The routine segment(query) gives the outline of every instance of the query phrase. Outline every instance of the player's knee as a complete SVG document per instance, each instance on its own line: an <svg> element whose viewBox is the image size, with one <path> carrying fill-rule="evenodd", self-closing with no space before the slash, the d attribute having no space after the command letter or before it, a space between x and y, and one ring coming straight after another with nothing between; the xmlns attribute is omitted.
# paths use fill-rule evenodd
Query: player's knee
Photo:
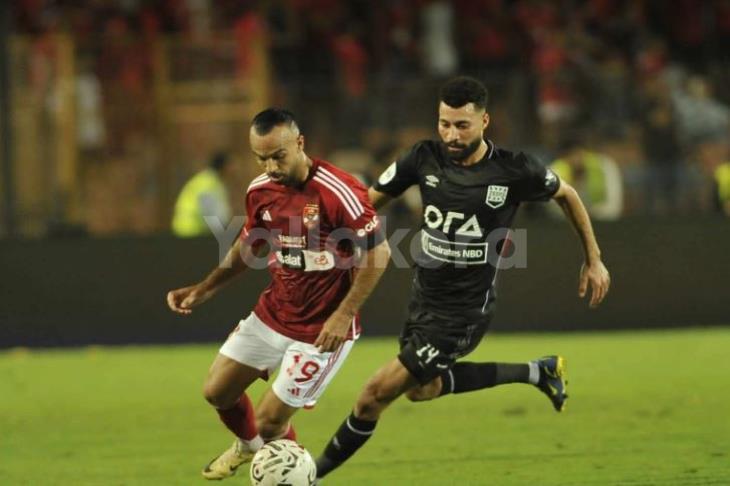
<svg viewBox="0 0 730 486"><path fill-rule="evenodd" d="M405 395L408 400L412 402L417 402L429 400L435 397L432 396L421 387L417 387L407 391Z"/></svg>
<svg viewBox="0 0 730 486"><path fill-rule="evenodd" d="M426 401L431 400L439 396L441 388L441 382L438 378L425 385L412 388L407 391L406 394L407 399L412 402Z"/></svg>
<svg viewBox="0 0 730 486"><path fill-rule="evenodd" d="M203 385L203 395L207 402L217 409L226 409L234 406L239 397L226 392L224 388L209 380Z"/></svg>
<svg viewBox="0 0 730 486"><path fill-rule="evenodd" d="M380 414L391 402L397 398L397 394L386 385L376 381L372 381L368 383L358 399L355 409L356 417L368 420L374 420L378 419Z"/></svg>
<svg viewBox="0 0 730 486"><path fill-rule="evenodd" d="M433 388L427 387L417 387L407 391L406 394L407 399L412 402L416 402L432 400L438 396L438 394Z"/></svg>
<svg viewBox="0 0 730 486"><path fill-rule="evenodd" d="M205 383L203 387L203 395L206 401L211 405L218 408L220 401L220 396L217 389L213 385L209 383Z"/></svg>

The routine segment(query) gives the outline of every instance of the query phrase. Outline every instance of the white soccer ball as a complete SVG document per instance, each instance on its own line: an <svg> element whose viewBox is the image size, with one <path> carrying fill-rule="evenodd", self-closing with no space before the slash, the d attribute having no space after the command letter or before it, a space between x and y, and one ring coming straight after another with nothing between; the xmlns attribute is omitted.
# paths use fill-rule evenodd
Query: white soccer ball
<svg viewBox="0 0 730 486"><path fill-rule="evenodd" d="M253 486L277 486L281 485L292 486L312 486L316 478L316 464L307 450L296 442L289 440L283 439L270 442L263 446L255 455L252 461L250 471L250 481Z"/></svg>

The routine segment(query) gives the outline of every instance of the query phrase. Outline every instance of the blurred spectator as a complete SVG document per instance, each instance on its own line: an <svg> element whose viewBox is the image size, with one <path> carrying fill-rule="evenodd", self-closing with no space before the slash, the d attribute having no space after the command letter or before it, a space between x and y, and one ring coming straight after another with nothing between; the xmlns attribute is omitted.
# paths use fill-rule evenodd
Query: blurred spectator
<svg viewBox="0 0 730 486"><path fill-rule="evenodd" d="M87 152L95 152L103 148L106 136L102 107L101 85L97 77L90 67L90 61L86 59L80 63L76 78L76 105L77 139L80 150Z"/></svg>
<svg viewBox="0 0 730 486"><path fill-rule="evenodd" d="M235 163L227 153L217 153L212 157L208 167L194 175L183 187L177 199L172 224L172 229L174 234L179 237L194 237L210 234L211 230L204 218L207 216L216 218L225 228L228 224L232 214L226 181L234 178L235 170Z"/></svg>
<svg viewBox="0 0 730 486"><path fill-rule="evenodd" d="M589 150L584 144L582 138L574 134L565 138L561 144L561 157L553 162L551 167L560 178L574 187L581 197L591 217L597 220L615 220L621 217L623 206L623 183L620 170L615 161L606 155Z"/></svg>
<svg viewBox="0 0 730 486"><path fill-rule="evenodd" d="M716 201L718 209L727 216L730 217L730 160L716 167L714 174Z"/></svg>
<svg viewBox="0 0 730 486"><path fill-rule="evenodd" d="M104 233L166 229L180 173L214 146L246 147L237 137L244 114L237 107L247 103L283 104L307 115L309 143L321 145L321 152L359 147L370 132L382 131L397 146L396 133L434 124L431 97L437 79L460 70L488 81L493 97L491 112L504 139L554 154L565 130L580 124L601 135L590 147L619 161L625 186L624 214L710 211L714 174L723 158L716 154L709 165L702 154L730 132L730 71L727 64L730 33L730 0L678 0L670 7L658 0L392 0L384 3L362 0L120 0L19 0L12 2L14 45L11 74L16 100L13 118L23 122L23 137L52 141L44 145L18 141L17 165L58 165L57 153L78 161L78 176L106 184L97 193L110 195L109 205L118 205L115 172L125 173L131 182L142 181L152 216L142 228L125 208L117 219L98 217L90 228L104 228ZM633 156L620 156L600 144L619 141ZM74 119L64 120L57 107L75 103ZM84 184L81 199L96 197L97 189ZM364 155L374 156L378 147L368 146ZM53 207L53 203L39 201L35 207ZM128 196L140 201L139 189ZM46 193L53 194L51 174ZM31 190L26 200L37 201ZM62 130L74 125L75 134ZM164 160L179 162L170 168Z"/></svg>
<svg viewBox="0 0 730 486"><path fill-rule="evenodd" d="M345 33L336 37L333 41L332 49L337 60L336 68L339 113L338 124L338 141L341 146L354 146L359 137L359 132L368 125L368 108L366 98L368 86L367 70L369 59L367 51L358 37L350 33Z"/></svg>
<svg viewBox="0 0 730 486"><path fill-rule="evenodd" d="M536 110L541 126L542 141L547 144L553 146L557 140L560 132L575 121L578 113L579 104L577 99L578 91L574 81L574 73L571 67L564 33L556 31L545 35L535 48L532 58L532 67L536 81Z"/></svg>
<svg viewBox="0 0 730 486"><path fill-rule="evenodd" d="M437 77L445 77L454 73L458 67L458 54L454 42L454 12L451 3L444 0L433 0L426 5L421 12L423 31L422 47L426 70L431 75Z"/></svg>
<svg viewBox="0 0 730 486"><path fill-rule="evenodd" d="M114 12L102 22L101 47L97 60L97 72L102 90L103 110L105 114L106 132L114 135L108 137L108 151L117 156L124 156L136 139L143 136L149 132L154 104L151 99L153 92L149 89L153 78L152 46L142 41L134 31L129 19L120 12Z"/></svg>
<svg viewBox="0 0 730 486"><path fill-rule="evenodd" d="M237 74L243 81L249 76L253 65L257 62L256 57L264 54L255 50L254 47L266 29L260 16L256 11L251 10L241 14L235 21L233 30L236 41L236 68Z"/></svg>
<svg viewBox="0 0 730 486"><path fill-rule="evenodd" d="M705 67L709 31L707 23L708 14L713 7L711 4L716 2L709 2L702 0L674 0L671 8L665 8L662 2L654 2L670 40L674 56L696 69L701 69Z"/></svg>
<svg viewBox="0 0 730 486"><path fill-rule="evenodd" d="M590 104L591 110L588 115L593 128L598 131L620 137L626 133L630 126L631 118L633 114L633 104L635 99L634 86L628 63L621 52L616 49L608 49L601 52L597 65L591 67L590 86L586 86L586 91L590 93L592 98L587 100Z"/></svg>
<svg viewBox="0 0 730 486"><path fill-rule="evenodd" d="M660 76L654 76L644 83L643 97L641 112L642 143L646 165L645 170L645 209L652 213L667 214L675 209L678 196L680 171L683 152L679 141L677 119L666 82Z"/></svg>
<svg viewBox="0 0 730 486"><path fill-rule="evenodd" d="M693 75L684 82L680 82L678 87L673 90L672 96L678 117L680 134L683 141L686 145L693 145L699 140L721 136L730 131L730 109L714 98L712 88L709 83L703 76Z"/></svg>

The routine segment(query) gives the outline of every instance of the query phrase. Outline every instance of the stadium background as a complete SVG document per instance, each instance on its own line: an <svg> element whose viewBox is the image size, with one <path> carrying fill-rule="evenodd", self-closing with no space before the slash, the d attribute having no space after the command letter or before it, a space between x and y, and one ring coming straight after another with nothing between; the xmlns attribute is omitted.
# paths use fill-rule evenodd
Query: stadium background
<svg viewBox="0 0 730 486"><path fill-rule="evenodd" d="M579 133L586 147L611 157L619 168L623 210L609 217L594 216L604 255L616 283L605 306L592 313L572 297L580 249L561 218L539 206L525 208L517 225L528 229L528 268L502 272L502 302L496 325L501 329L564 329L721 324L727 321L725 276L730 273L728 218L716 196L715 168L730 161L730 71L727 48L730 31L730 3L681 0L668 10L661 1L440 1L408 0L385 2L317 0L237 1L100 1L78 2L26 0L3 5L3 83L0 247L3 271L0 346L217 340L251 304L267 276L250 276L188 322L164 311L164 290L196 280L216 262L217 244L172 238L169 231L175 197L185 181L204 166L213 152L225 149L238 158L231 196L234 214L244 214L242 189L258 172L247 147L247 128L252 115L270 104L290 107L301 117L309 154L332 160L369 182L400 152L419 139L435 135L435 96L439 83L452 74L467 73L482 78L491 90L489 136L502 146L536 152L546 164L559 157L565 134ZM395 333L401 317L378 303L385 297L405 301L409 270L393 268L364 314L372 334ZM409 197L387 213L389 231L414 225L421 208ZM645 113L664 102L669 107L667 128L659 132Z"/></svg>
<svg viewBox="0 0 730 486"><path fill-rule="evenodd" d="M547 164L560 156L565 134L578 134L586 147L611 157L620 169L621 214L596 219L596 232L614 283L605 305L592 312L575 296L581 249L567 223L543 207L524 207L515 226L528 229L528 266L501 272L495 352L480 351L483 358L517 359L511 352L562 343L584 367L584 379L604 379L614 387L625 372L636 377L619 402L602 391L585 402L597 407L618 403L660 422L646 437L677 444L647 460L610 473L612 456L583 476L502 478L501 484L727 484L730 431L719 412L728 402L711 387L727 378L728 366L718 345L729 342L730 204L718 197L717 168L730 161L730 1L675 0L625 0L375 0L158 0L20 0L0 3L0 196L0 395L7 434L0 433L0 483L18 484L32 466L32 443L25 433L49 435L31 425L54 418L71 444L88 453L88 442L78 439L74 405L81 400L90 411L114 409L120 397L108 380L143 381L145 364L169 360L194 376L174 390L180 413L197 400L198 384L216 345L164 347L164 359L151 350L82 348L58 354L26 349L108 344L219 343L253 303L268 279L263 271L250 274L188 318L175 317L164 305L165 291L197 280L218 262L218 243L212 238L178 239L169 232L173 206L180 187L220 149L237 155L239 164L231 200L235 214L243 214L242 189L258 172L247 147L248 120L269 104L290 107L301 119L309 154L326 158L370 181L400 152L421 138L435 136L435 96L440 82L457 73L479 76L490 89L490 138L504 147L532 151ZM411 269L391 267L363 312L366 336L395 335L401 326ZM651 480L653 468L684 454L680 434L719 462L698 476L688 458L676 483ZM325 416L336 420L377 363L365 360L365 351L342 372L356 382L334 386ZM58 484L165 484L164 473L154 481L124 476L104 476L105 456L98 457L98 477L81 482L60 452L52 461ZM656 411L644 384L658 376L669 387L695 391L656 394L682 408L698 407L706 418ZM218 433L195 436L197 421L175 442L205 444L203 455L215 453L223 435L199 403L200 426ZM419 215L418 201L410 198L388 210L388 229L413 226ZM375 444L355 466L351 484L371 484L372 462L392 452ZM584 410L576 410L572 434L588 423L602 424ZM314 427L312 447L318 448L337 423ZM522 415L521 403L497 402L507 418ZM91 376L86 372L100 362L116 371L108 376ZM637 332L583 334L565 331L622 329ZM638 329L671 327L680 334L647 333ZM87 402L86 387L98 386L102 397ZM606 431L620 421L628 434L637 426L618 419L605 423ZM73 373L78 384L57 390L52 382L68 381ZM66 406L52 412L49 391ZM650 114L658 109L664 118L661 132ZM464 400L465 413L480 412L472 399ZM499 337L509 331L550 333ZM627 358L615 376L609 365ZM682 424L688 432L661 435ZM500 428L506 444L518 437ZM107 420L96 417L101 436ZM547 427L531 414L529 424ZM184 368L183 356L199 368ZM168 484L187 484L188 475ZM161 383L172 378L149 374ZM669 364L673 372L653 368ZM465 478L460 484L484 484ZM448 416L439 403L433 410Z"/></svg>

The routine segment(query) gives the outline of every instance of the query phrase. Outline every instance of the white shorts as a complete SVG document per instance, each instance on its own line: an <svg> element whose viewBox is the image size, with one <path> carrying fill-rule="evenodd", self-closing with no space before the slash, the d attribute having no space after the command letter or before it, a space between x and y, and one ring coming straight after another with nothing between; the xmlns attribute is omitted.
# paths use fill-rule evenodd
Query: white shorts
<svg viewBox="0 0 730 486"><path fill-rule="evenodd" d="M252 312L246 320L241 320L237 328L230 335L218 352L240 363L267 372L270 376L279 366L281 370L272 384L272 390L281 401L290 406L297 408L313 406L324 391L345 360L355 342L352 340L345 341L336 351L322 353L313 345L292 339L277 332L266 325Z"/></svg>

